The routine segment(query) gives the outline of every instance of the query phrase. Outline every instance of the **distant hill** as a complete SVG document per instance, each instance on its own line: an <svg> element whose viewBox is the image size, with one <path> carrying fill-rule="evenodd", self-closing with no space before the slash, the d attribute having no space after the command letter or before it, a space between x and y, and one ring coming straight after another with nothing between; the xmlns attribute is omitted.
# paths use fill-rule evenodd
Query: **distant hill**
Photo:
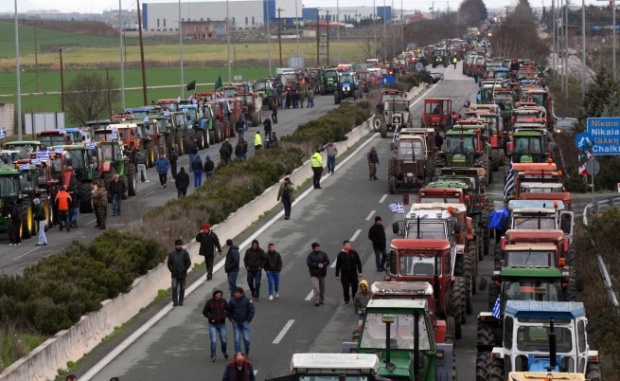
<svg viewBox="0 0 620 381"><path fill-rule="evenodd" d="M68 21L46 20L40 20L37 24L37 28L59 31L73 34L97 36L108 37L114 37L118 36L118 30L102 22L78 21Z"/></svg>

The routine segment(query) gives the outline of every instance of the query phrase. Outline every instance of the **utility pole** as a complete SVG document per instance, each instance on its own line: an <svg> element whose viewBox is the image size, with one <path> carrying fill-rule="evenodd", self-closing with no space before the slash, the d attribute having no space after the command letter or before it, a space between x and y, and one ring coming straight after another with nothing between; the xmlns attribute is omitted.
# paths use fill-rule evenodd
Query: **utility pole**
<svg viewBox="0 0 620 381"><path fill-rule="evenodd" d="M329 48L329 38L330 24L330 20L329 11L330 10L326 11L326 37L327 57L327 67L331 66L330 65Z"/></svg>
<svg viewBox="0 0 620 381"><path fill-rule="evenodd" d="M565 52L564 56L565 74L565 80L566 84L564 90L565 114L567 114L568 90L569 85L568 58L568 14L569 0L565 0Z"/></svg>
<svg viewBox="0 0 620 381"><path fill-rule="evenodd" d="M383 56L384 61L387 61L387 32L386 13L386 2L387 1L383 0L383 23L384 33L384 37L383 41L384 41L383 45L384 53L384 58Z"/></svg>
<svg viewBox="0 0 620 381"><path fill-rule="evenodd" d="M316 36L317 40L316 44L317 46L316 59L316 64L318 68L320 65L320 56L319 58L320 52L320 37L319 18L319 10L317 7L316 24Z"/></svg>
<svg viewBox="0 0 620 381"><path fill-rule="evenodd" d="M403 49L406 47L404 43L404 21L403 4L403 0L401 0L400 20L401 24L401 49Z"/></svg>
<svg viewBox="0 0 620 381"><path fill-rule="evenodd" d="M231 26L229 18L229 2L230 1L226 0L226 13L227 45L227 56L228 80L228 84L232 84L232 71L231 66L230 45L230 32Z"/></svg>
<svg viewBox="0 0 620 381"><path fill-rule="evenodd" d="M337 13L336 17L337 27L337 60L339 64L341 62L340 53L340 24L339 15L340 17L339 8L339 0L337 0Z"/></svg>
<svg viewBox="0 0 620 381"><path fill-rule="evenodd" d="M40 80L39 75L38 54L37 33L37 26L38 22L36 19L33 24L34 34L34 54L35 62L36 84L36 92L39 93L40 91Z"/></svg>
<svg viewBox="0 0 620 381"><path fill-rule="evenodd" d="M556 17L556 13L555 6L556 0L552 0L552 8L553 30L553 60L552 64L554 74L557 68L557 36Z"/></svg>
<svg viewBox="0 0 620 381"><path fill-rule="evenodd" d="M61 96L61 111L63 112L65 111L64 102L64 70L63 61L62 48L58 49L59 54L60 72L60 76Z"/></svg>
<svg viewBox="0 0 620 381"><path fill-rule="evenodd" d="M16 76L17 98L17 121L18 139L22 141L22 124L21 101L21 84L20 61L19 38L19 34L17 6L17 0L14 1L15 19L15 38L16 60Z"/></svg>
<svg viewBox="0 0 620 381"><path fill-rule="evenodd" d="M396 56L396 35L394 27L395 26L394 21L394 0L392 0L391 13L391 28L390 28L393 33L392 34L392 39L391 39L393 47L393 58L397 57Z"/></svg>
<svg viewBox="0 0 620 381"><path fill-rule="evenodd" d="M613 37L612 42L613 46L613 50L612 54L613 58L613 76L615 82L617 77L616 55L616 48L617 44L616 37L617 33L616 28L616 0L612 0L612 20L613 28L612 26L613 33Z"/></svg>
<svg viewBox="0 0 620 381"><path fill-rule="evenodd" d="M120 49L120 60L121 82L120 84L121 88L121 115L125 107L125 99L124 66L124 51L123 44L124 46L123 35L123 28L122 15L121 0L119 0L119 27ZM61 55L61 80L62 78L62 51L60 51ZM64 89L63 94L62 102L63 106L62 111L64 111ZM61 85L62 88L62 82Z"/></svg>
<svg viewBox="0 0 620 381"><path fill-rule="evenodd" d="M587 86L586 81L587 81L586 70L586 25L585 4L585 0L582 0L582 58L582 98L581 96L582 104L585 100L585 95Z"/></svg>
<svg viewBox="0 0 620 381"><path fill-rule="evenodd" d="M183 34L182 29L181 6L181 0L178 0L178 16L179 38L179 42L180 76L180 91L181 89L180 95L183 100L184 98L185 84L184 77L184 73L183 50Z"/></svg>
<svg viewBox="0 0 620 381"><path fill-rule="evenodd" d="M284 67L282 60L282 51L281 32L281 13L282 9L278 8L277 10L278 14L278 33L279 53L279 67Z"/></svg>
<svg viewBox="0 0 620 381"><path fill-rule="evenodd" d="M142 25L140 4L140 0L137 0L137 12L138 20L139 42L140 49L141 69L142 82L143 100L143 104L146 105L148 104L147 88L146 81L145 65L144 54L144 50L142 30Z"/></svg>
<svg viewBox="0 0 620 381"><path fill-rule="evenodd" d="M299 61L299 57L301 57L300 44L299 27L298 8L297 4L297 0L295 0L295 15L296 35L297 55ZM300 63L302 62L297 62Z"/></svg>
<svg viewBox="0 0 620 381"><path fill-rule="evenodd" d="M373 0L373 24L372 22L373 28L373 33L374 53L374 57L372 58L378 58L377 55L377 44L376 25L376 0Z"/></svg>
<svg viewBox="0 0 620 381"><path fill-rule="evenodd" d="M271 41L270 20L271 16L270 5L271 3L267 2L267 27L268 49L268 63L269 77L271 77L272 73L272 67L271 48Z"/></svg>
<svg viewBox="0 0 620 381"><path fill-rule="evenodd" d="M113 114L112 108L111 95L111 88L109 72L109 68L106 67L106 84L107 94L106 101L107 99L108 112L110 116Z"/></svg>

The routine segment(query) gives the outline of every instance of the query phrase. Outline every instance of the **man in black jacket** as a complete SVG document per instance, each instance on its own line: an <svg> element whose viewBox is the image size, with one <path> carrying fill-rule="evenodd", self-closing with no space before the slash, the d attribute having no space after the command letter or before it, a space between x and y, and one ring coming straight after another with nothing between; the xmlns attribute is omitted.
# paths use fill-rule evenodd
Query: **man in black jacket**
<svg viewBox="0 0 620 381"><path fill-rule="evenodd" d="M387 258L386 247L386 237L384 227L380 216L375 216L375 222L370 228L368 234L368 239L372 241L373 248L375 255L377 271L381 272L385 270L385 263Z"/></svg>
<svg viewBox="0 0 620 381"><path fill-rule="evenodd" d="M210 229L210 225L206 222L196 237L196 241L200 243L199 255L200 255L205 257L206 269L207 273L206 277L208 281L212 279L215 250L216 248L221 256L222 252L218 236Z"/></svg>
<svg viewBox="0 0 620 381"><path fill-rule="evenodd" d="M230 160L233 152L233 148L228 139L225 139L225 140L222 144L219 151L220 155L221 162L228 163Z"/></svg>
<svg viewBox="0 0 620 381"><path fill-rule="evenodd" d="M228 317L229 306L227 301L223 297L223 292L217 287L213 289L212 298L207 301L203 309L203 315L209 320L209 330L211 346L210 349L212 363L215 362L216 358L217 336L219 335L221 346L221 350L224 358L228 359L227 346L226 321Z"/></svg>
<svg viewBox="0 0 620 381"><path fill-rule="evenodd" d="M114 174L112 180L108 184L108 190L107 188L108 193L112 199L112 216L121 216L121 201L126 190L125 184L120 179L118 174Z"/></svg>
<svg viewBox="0 0 620 381"><path fill-rule="evenodd" d="M172 298L173 306L181 305L182 307L184 301L187 272L191 266L191 260L188 252L183 247L182 240L178 239L175 242L175 250L169 253L167 264L169 271L171 272L172 282L171 286L172 290Z"/></svg>
<svg viewBox="0 0 620 381"><path fill-rule="evenodd" d="M231 239L226 240L226 244L229 248L226 256L224 268L227 275L228 283L230 292L232 297L236 288L237 288L236 283L239 272L240 259L239 248L235 245Z"/></svg>
<svg viewBox="0 0 620 381"><path fill-rule="evenodd" d="M336 264L336 280L340 279L342 285L345 304L349 304L350 299L356 296L358 285L358 276L362 277L362 264L359 255L352 247L349 241L345 240L343 243L343 248L337 257ZM349 289L351 289L351 294L349 294Z"/></svg>
<svg viewBox="0 0 620 381"><path fill-rule="evenodd" d="M282 259L280 253L276 251L275 245L273 243L269 243L268 247L268 251L266 253L266 259L264 268L268 279L269 300L273 300L274 290L275 288L275 297L278 298L279 296L279 278L280 272L282 268Z"/></svg>
<svg viewBox="0 0 620 381"><path fill-rule="evenodd" d="M262 270L265 265L266 258L264 250L260 248L258 240L254 239L252 243L251 247L246 250L244 258L244 265L247 271L247 281L253 298L257 300L259 299L261 278Z"/></svg>
<svg viewBox="0 0 620 381"><path fill-rule="evenodd" d="M237 287L234 292L234 296L229 300L229 319L233 325L235 346L235 353L241 353L241 336L243 336L246 357L249 356L250 348L250 324L253 319L255 313L255 309L252 300L244 295L244 291L241 287Z"/></svg>
<svg viewBox="0 0 620 381"><path fill-rule="evenodd" d="M178 194L178 198L184 197L186 195L188 187L189 187L190 179L184 167L180 167L180 171L176 174L176 178L175 185L177 189Z"/></svg>
<svg viewBox="0 0 620 381"><path fill-rule="evenodd" d="M307 264L310 274L313 287L313 300L315 307L324 304L325 278L330 261L326 253L321 250L320 245L315 241L312 245L312 251L307 258Z"/></svg>

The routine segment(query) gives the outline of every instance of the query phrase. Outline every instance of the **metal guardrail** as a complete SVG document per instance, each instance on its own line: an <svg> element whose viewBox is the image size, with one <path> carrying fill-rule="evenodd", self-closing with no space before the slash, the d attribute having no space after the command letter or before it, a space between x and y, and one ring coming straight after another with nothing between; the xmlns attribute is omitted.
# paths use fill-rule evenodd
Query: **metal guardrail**
<svg viewBox="0 0 620 381"><path fill-rule="evenodd" d="M610 198L589 203L589 204L584 207L583 216L583 222L584 226L588 227L588 217L596 215L604 209L620 206L620 196ZM612 280L600 253L597 257L598 266L603 280L604 285L608 293L610 300L618 312L619 302L617 296L612 287Z"/></svg>

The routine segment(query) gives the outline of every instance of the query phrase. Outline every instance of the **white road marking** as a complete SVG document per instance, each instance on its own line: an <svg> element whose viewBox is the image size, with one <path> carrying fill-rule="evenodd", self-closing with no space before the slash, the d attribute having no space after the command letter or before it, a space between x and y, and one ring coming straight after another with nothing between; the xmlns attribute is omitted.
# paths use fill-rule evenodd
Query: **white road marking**
<svg viewBox="0 0 620 381"><path fill-rule="evenodd" d="M313 295L313 290L311 290L309 294L306 296L305 301L308 301L312 299Z"/></svg>
<svg viewBox="0 0 620 381"><path fill-rule="evenodd" d="M336 262L337 262L335 259L334 261L330 266L330 268L335 268L336 266Z"/></svg>
<svg viewBox="0 0 620 381"><path fill-rule="evenodd" d="M280 332L273 341L272 344L279 344L280 342L291 327L295 321L294 319L290 319L285 325Z"/></svg>
<svg viewBox="0 0 620 381"><path fill-rule="evenodd" d="M352 242L354 242L361 232L361 229L357 229L356 231L350 239L349 241Z"/></svg>
<svg viewBox="0 0 620 381"><path fill-rule="evenodd" d="M90 225L96 222L96 219L94 219L90 221L85 224L86 225Z"/></svg>
<svg viewBox="0 0 620 381"><path fill-rule="evenodd" d="M371 219L376 212L376 210L372 210L369 214L365 220L367 221Z"/></svg>
<svg viewBox="0 0 620 381"><path fill-rule="evenodd" d="M23 257L28 255L38 249L40 247L36 247L28 251L23 254L16 257L12 259L14 261L19 259Z"/></svg>
<svg viewBox="0 0 620 381"><path fill-rule="evenodd" d="M385 193L379 201L379 203L383 203L385 199L386 199L388 195L386 194Z"/></svg>

